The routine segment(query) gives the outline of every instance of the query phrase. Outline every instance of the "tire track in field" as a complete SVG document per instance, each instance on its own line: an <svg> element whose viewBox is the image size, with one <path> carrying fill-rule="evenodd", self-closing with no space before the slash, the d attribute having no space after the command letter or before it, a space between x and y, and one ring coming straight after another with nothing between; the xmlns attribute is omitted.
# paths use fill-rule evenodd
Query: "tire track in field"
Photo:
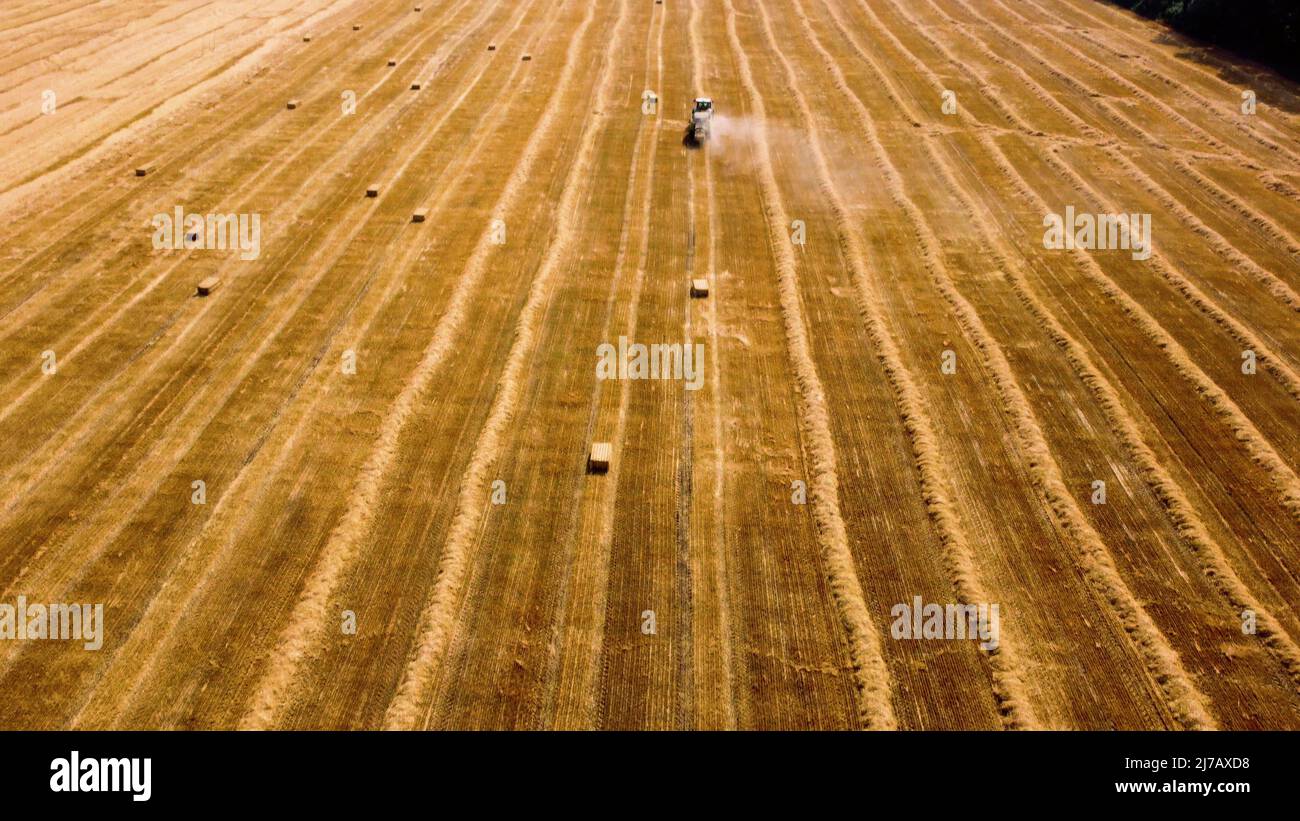
<svg viewBox="0 0 1300 821"><path fill-rule="evenodd" d="M178 420L202 407L216 408L208 416L209 423L258 362L326 275L335 265L362 230L369 224L368 218L356 221L346 239L339 242L325 242L316 247L338 249L331 259L316 268L320 272L309 282L295 284L291 291L299 295L297 301L280 313L282 318L276 327L265 334L260 335L261 343L253 355L244 359L244 363L229 381L223 395L217 397L215 402L204 403L199 400L207 398L202 391L197 392L177 415ZM147 460L160 452L174 455L173 463L189 451L202 433L205 425L187 426L191 433L182 447L163 448L156 443L124 478L129 478L131 474L138 474ZM118 522L107 539L100 539L100 551L124 528L136 511L152 497L158 485L164 478L163 472L159 472L155 482L148 492L135 495L140 500L132 510L124 514L119 510L114 518ZM412 150L403 166L409 165L449 118L450 110ZM25 580L33 564L48 551L50 545L45 545L20 572L18 578L8 586L9 591ZM310 234L303 238L291 255L290 263L312 238ZM185 336L203 317L203 312L196 312L190 324L180 336ZM349 227L348 223L329 223L333 226L330 236ZM346 199L354 195L346 183L338 198ZM119 483L115 494L111 494L108 500L127 492L128 488ZM91 527L88 522L82 529L82 533L97 532L99 528ZM378 206L378 202L366 208L369 215L373 215ZM269 289L275 279L263 285L263 292ZM216 386L209 384L204 390L217 390ZM277 266L277 271L282 273L288 266ZM101 510L101 517L111 515L105 510ZM468 94L467 90L458 102L462 102ZM93 419L87 422L87 428L92 427ZM201 349L209 349L212 345L202 345ZM68 554L65 546L60 555ZM252 308L245 308L246 315Z"/></svg>
<svg viewBox="0 0 1300 821"><path fill-rule="evenodd" d="M1059 466L1045 438L1039 422L1012 369L1000 344L988 331L978 313L961 294L942 265L943 250L929 223L896 177L887 173L891 196L910 219L923 246L922 258L940 291L984 361L1006 409L1014 421L1019 446L1039 491L1044 495L1062 533L1079 547L1079 561L1086 578L1108 603L1114 616L1143 660L1154 686L1163 692L1167 706L1183 726L1197 730L1215 726L1206 708L1204 696L1196 689L1177 654L1122 579L1105 544L1066 488ZM976 225L986 248L994 246L998 234L961 188L945 159L934 151L931 138L924 135L920 138L928 161ZM846 96L851 96L860 121L869 122L869 115L858 96L842 86ZM877 137L873 133L869 139L883 166L893 167ZM902 98L887 75L877 75L896 102ZM816 42L829 70L835 65L832 57ZM796 91L807 122L814 128L807 105ZM800 0L796 0L805 29L810 29ZM795 89L793 70L785 63L791 88ZM814 136L814 150L820 153Z"/></svg>
<svg viewBox="0 0 1300 821"><path fill-rule="evenodd" d="M678 729L691 729L697 725L697 661L695 655L696 595L698 584L694 559L696 551L691 541L694 488L695 411L694 392L683 389L681 400L681 429L677 435L681 450L677 468L675 492L676 508L675 513L676 559L674 576L675 616L674 633L678 643L678 699L676 712ZM694 187L693 164L689 155L686 164L687 200L687 244L684 268L687 278L694 278L696 255L696 214L694 206ZM694 344L692 317L692 297L689 288L682 288L678 298L682 302L683 338L686 344ZM663 76L662 35L659 44L659 77Z"/></svg>
<svg viewBox="0 0 1300 821"><path fill-rule="evenodd" d="M94 705L94 687L89 689L71 724L99 726L111 718L110 709L117 715L130 715L139 691L171 642L172 632L180 620L169 614L184 613L207 588L212 570L228 560L244 522L228 522L239 513L226 513L228 507L235 512L263 497L274 480L283 471L288 457L296 450L329 386L324 376L317 383L313 394L296 405L291 414L297 416L269 465L259 472L248 469L261 443L267 440L279 419L280 413L263 433L257 447L219 497L199 533L189 540L175 564L179 569L191 561L204 561L202 568L183 575L180 583L171 575L137 623L161 622L160 630L142 638L143 630L134 631L120 654L134 667L120 710L108 704ZM377 320L392 301L410 268L428 245L410 245L393 265L394 276L374 306L344 336L358 341L367 337ZM439 195L429 208L431 224L450 206L448 202L489 142L485 139L471 143L477 147L447 167L444 176L454 168L454 177L445 184L440 176L433 188ZM489 130L496 128L513 98L499 95L482 116L479 127ZM205 557L198 553L199 546L209 540L211 532L227 525L231 531L214 554ZM536 3L528 3L509 31L494 38L500 43L507 43ZM328 341L322 346L316 362L322 360ZM510 75L512 79L521 70L518 63ZM189 585L174 592L173 583ZM291 395L281 406L287 406L295 399ZM245 491L245 482L256 482ZM541 37L551 30L549 22Z"/></svg>
<svg viewBox="0 0 1300 821"><path fill-rule="evenodd" d="M781 309L791 363L796 372L803 427L808 437L809 457L814 473L809 487L819 538L829 571L831 587L848 640L859 701L859 720L869 729L894 729L898 723L893 709L890 677L879 642L879 636L865 602L839 507L835 448L830 432L825 396L812 355L796 281L797 265L790 247L776 226L790 225L773 170L766 134L764 101L754 82L748 56L736 33L734 5L726 0L726 30L740 69L740 77L758 121L758 142L760 149L759 179L768 219L769 243L776 257Z"/></svg>
<svg viewBox="0 0 1300 821"><path fill-rule="evenodd" d="M292 689L297 668L324 627L328 601L353 558L359 542L369 530L381 489L396 456L399 438L416 405L424 395L468 318L465 308L485 272L491 246L489 233L485 231L456 285L451 300L415 372L411 374L383 422L380 435L360 473L343 516L323 550L256 691L241 720L242 728L272 727ZM502 204L512 203L532 170L540 149L537 137L551 133L558 108L548 107L542 122L534 132L494 211L500 212ZM567 88L574 73L575 48L583 40L595 12L593 5L568 46L563 74L551 99Z"/></svg>
<svg viewBox="0 0 1300 821"><path fill-rule="evenodd" d="M579 148L556 207L557 221L553 236L529 290L528 299L518 317L508 359L488 418L474 447L475 456L463 476L455 513L439 562L438 577L420 620L420 637L410 656L403 678L385 716L384 726L391 730L427 724L433 705L432 692L443 655L457 628L457 614L471 551L481 524L490 468L497 462L508 425L515 412L521 390L524 366L531 358L552 275L569 250L578 231L579 195L591 164L599 127L609 118L608 109L615 77L609 63L624 38L628 9L627 0L620 0L619 11L600 64L601 79L595 95L597 113L584 122ZM591 3L581 29L585 31L596 8ZM569 62L560 85L568 86Z"/></svg>
<svg viewBox="0 0 1300 821"><path fill-rule="evenodd" d="M714 559L710 572L713 587L718 597L718 630L715 638L722 647L714 661L718 664L726 699L721 728L736 729L735 700L747 691L743 684L738 687L735 680L733 657L740 643L734 632L730 614L730 579L727 570L727 538L725 509L726 463L722 406L724 372L721 363L718 310L717 306L723 297L716 264L717 254L718 218L712 166L708 154L703 154L700 164L703 168L705 201L707 217L708 242L705 268L710 282L710 293L706 310L713 381L710 398L713 441L713 485L712 502L714 527L712 532ZM691 0L688 28L691 57L692 94L703 93L702 70L703 63L699 33L700 14L697 0ZM689 162L692 220L695 212L695 163L692 158ZM703 652L708 649L707 643L696 640L696 646ZM697 660L697 666L703 666L702 660Z"/></svg>
<svg viewBox="0 0 1300 821"><path fill-rule="evenodd" d="M576 545L566 556L549 648L547 668L543 682L544 695L538 723L541 728L591 729L598 727L600 712L597 705L605 622L615 511L617 505L629 392L627 380L619 383L619 400L611 442L613 451L607 476L608 500L600 504L598 528L593 555L576 558L583 551ZM623 334L629 339L636 339L641 292L645 279L658 144L657 133L662 125L662 113L656 108L647 149L641 146L646 140L645 115L634 142L623 209L624 221L606 301L606 315L600 338L610 340L618 288L626 272L638 172L645 152L645 171L638 223L640 236ZM576 671L566 664L566 639L576 631L573 621L591 625L585 653L571 650L578 658ZM586 442L595 441L603 382L596 380L590 392ZM660 9L657 46L658 68L653 88L663 93L662 38L666 14ZM574 501L568 540L581 540L577 525L581 504L581 491ZM642 84L649 89L649 39L655 28L647 28L646 61ZM569 580L592 565L592 581L582 586ZM568 615L569 609L589 601L582 619ZM585 596L572 596L570 587L580 587ZM564 706L576 701L581 705L575 709Z"/></svg>

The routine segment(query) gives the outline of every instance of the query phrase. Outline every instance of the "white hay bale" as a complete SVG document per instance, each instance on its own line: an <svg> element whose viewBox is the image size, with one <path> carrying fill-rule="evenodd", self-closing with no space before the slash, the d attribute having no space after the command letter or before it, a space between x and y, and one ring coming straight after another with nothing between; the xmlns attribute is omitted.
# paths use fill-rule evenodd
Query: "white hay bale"
<svg viewBox="0 0 1300 821"><path fill-rule="evenodd" d="M698 298L703 298L709 296L709 283L707 279L697 278L691 281L690 296Z"/></svg>
<svg viewBox="0 0 1300 821"><path fill-rule="evenodd" d="M210 276L198 282L197 289L197 295L201 297L210 295L217 287L220 281L218 277L214 276Z"/></svg>
<svg viewBox="0 0 1300 821"><path fill-rule="evenodd" d="M588 465L589 472L596 473L604 473L608 471L612 457L612 444L607 442L600 442L592 444L589 456Z"/></svg>

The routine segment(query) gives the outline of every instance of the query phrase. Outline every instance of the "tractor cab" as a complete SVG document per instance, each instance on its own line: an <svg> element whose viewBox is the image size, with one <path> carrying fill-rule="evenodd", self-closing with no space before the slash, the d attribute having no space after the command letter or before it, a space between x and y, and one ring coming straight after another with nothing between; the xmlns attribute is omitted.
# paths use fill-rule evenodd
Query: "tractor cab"
<svg viewBox="0 0 1300 821"><path fill-rule="evenodd" d="M694 143L698 144L709 138L711 134L711 122L713 110L713 105L710 98L695 98L692 114L690 137Z"/></svg>

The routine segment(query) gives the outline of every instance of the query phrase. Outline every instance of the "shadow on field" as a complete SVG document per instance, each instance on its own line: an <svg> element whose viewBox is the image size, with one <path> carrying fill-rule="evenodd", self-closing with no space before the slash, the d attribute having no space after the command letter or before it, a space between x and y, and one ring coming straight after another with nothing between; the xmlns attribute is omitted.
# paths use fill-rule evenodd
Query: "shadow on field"
<svg viewBox="0 0 1300 821"><path fill-rule="evenodd" d="M694 130L692 124L688 123L684 131L682 139L682 145L688 149L692 150L702 148L701 144L694 136Z"/></svg>

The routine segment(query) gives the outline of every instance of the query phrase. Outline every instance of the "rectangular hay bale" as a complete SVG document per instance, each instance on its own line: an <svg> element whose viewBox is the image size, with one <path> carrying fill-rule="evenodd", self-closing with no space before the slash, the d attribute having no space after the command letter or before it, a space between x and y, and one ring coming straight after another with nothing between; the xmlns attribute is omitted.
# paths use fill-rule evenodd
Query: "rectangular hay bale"
<svg viewBox="0 0 1300 821"><path fill-rule="evenodd" d="M707 279L700 278L692 279L690 293L692 297L701 298L709 296L709 283Z"/></svg>
<svg viewBox="0 0 1300 821"><path fill-rule="evenodd" d="M366 190L366 197L370 198L374 198L378 196L379 190L379 186L377 183L369 186Z"/></svg>
<svg viewBox="0 0 1300 821"><path fill-rule="evenodd" d="M412 215L412 223L421 223L426 220L428 213L428 208L417 208Z"/></svg>
<svg viewBox="0 0 1300 821"><path fill-rule="evenodd" d="M143 177L156 170L156 165L151 163L137 167L134 174L138 177Z"/></svg>
<svg viewBox="0 0 1300 821"><path fill-rule="evenodd" d="M198 282L197 289L197 296L209 296L219 285L219 278L215 276L210 276Z"/></svg>
<svg viewBox="0 0 1300 821"><path fill-rule="evenodd" d="M287 101L287 110L294 110L300 106L300 101L295 99Z"/></svg>
<svg viewBox="0 0 1300 821"><path fill-rule="evenodd" d="M588 471L594 473L604 473L608 471L612 457L612 444L607 442L592 443L588 461Z"/></svg>

